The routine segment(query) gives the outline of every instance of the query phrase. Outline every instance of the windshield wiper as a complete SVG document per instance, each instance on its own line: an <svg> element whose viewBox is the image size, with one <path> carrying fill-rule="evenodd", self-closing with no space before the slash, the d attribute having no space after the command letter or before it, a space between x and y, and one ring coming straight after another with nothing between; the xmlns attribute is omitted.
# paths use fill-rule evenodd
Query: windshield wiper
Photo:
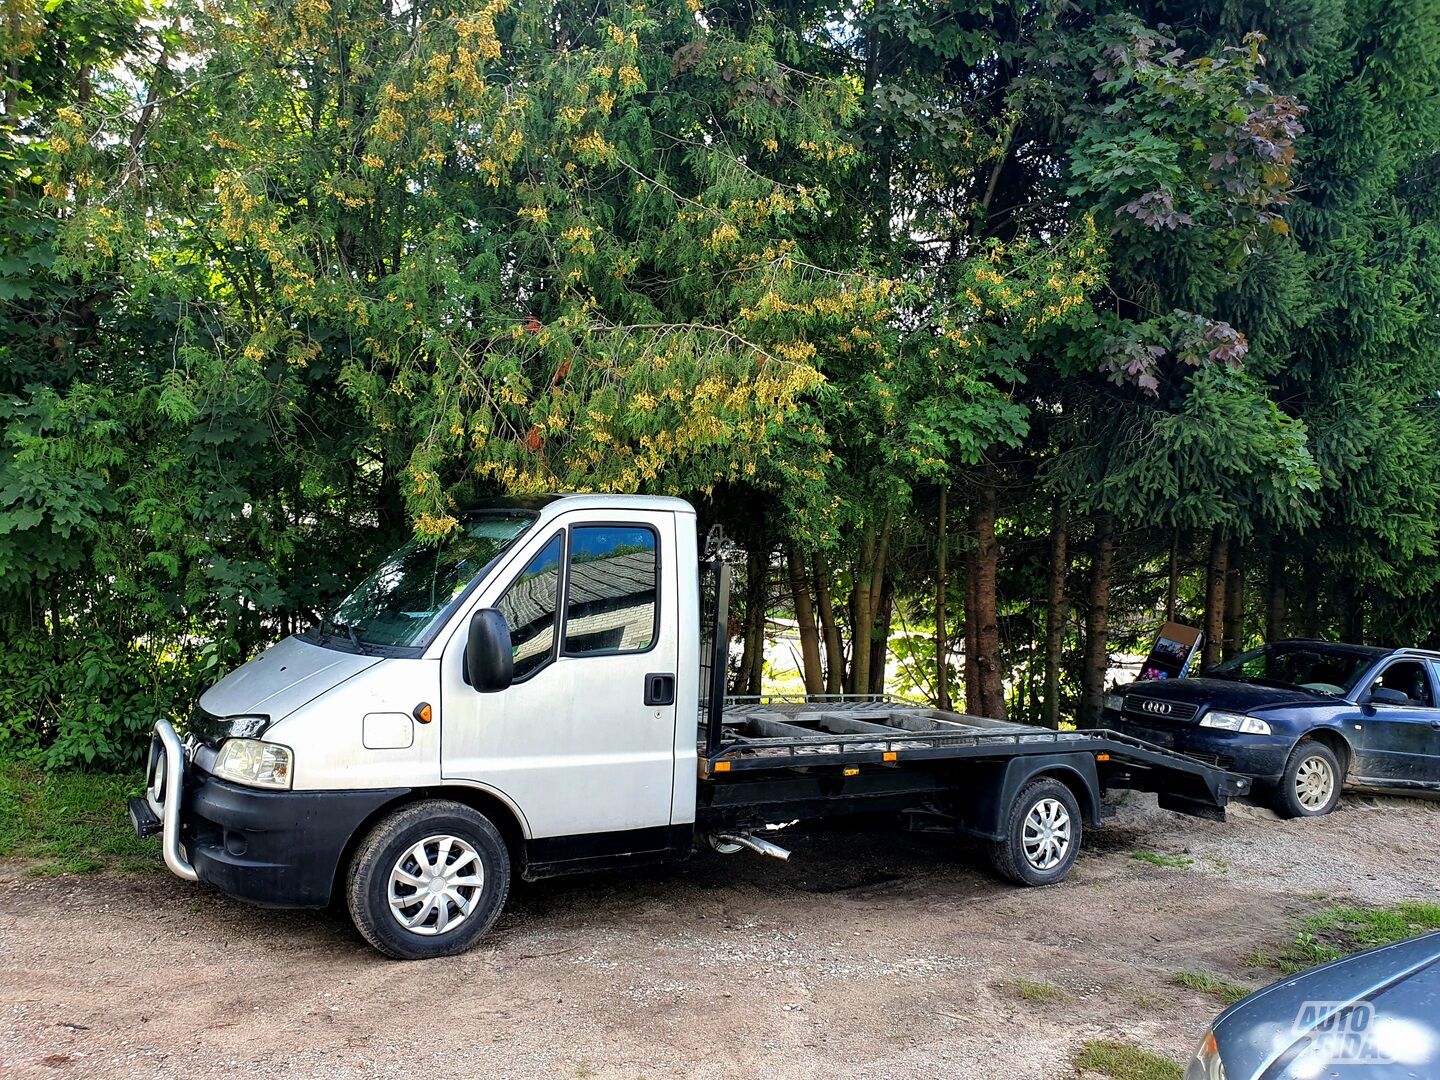
<svg viewBox="0 0 1440 1080"><path fill-rule="evenodd" d="M323 615L321 621L321 634L325 635L325 629L327 625L335 629L344 631L347 635L350 642L357 652L368 655L369 651L358 637L354 627L330 615Z"/></svg>

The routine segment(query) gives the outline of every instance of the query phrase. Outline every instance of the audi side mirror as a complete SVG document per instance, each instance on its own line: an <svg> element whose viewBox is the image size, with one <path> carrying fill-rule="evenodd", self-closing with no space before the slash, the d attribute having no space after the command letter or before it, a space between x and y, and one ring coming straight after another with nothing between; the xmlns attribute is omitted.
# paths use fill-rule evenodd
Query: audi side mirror
<svg viewBox="0 0 1440 1080"><path fill-rule="evenodd" d="M1412 704L1411 698L1403 692L1388 687L1378 687L1371 691L1369 699L1371 704L1384 705L1404 706Z"/></svg>
<svg viewBox="0 0 1440 1080"><path fill-rule="evenodd" d="M467 680L474 689L481 693L492 693L506 690L513 682L513 651L510 631L503 614L495 608L484 608L474 612L470 620L464 660Z"/></svg>

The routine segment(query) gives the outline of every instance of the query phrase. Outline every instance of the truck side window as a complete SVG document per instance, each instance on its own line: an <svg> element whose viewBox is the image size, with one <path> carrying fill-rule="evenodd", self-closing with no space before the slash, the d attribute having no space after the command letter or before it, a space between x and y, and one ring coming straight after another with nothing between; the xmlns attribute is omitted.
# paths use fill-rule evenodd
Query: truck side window
<svg viewBox="0 0 1440 1080"><path fill-rule="evenodd" d="M497 606L505 617L511 633L514 662L514 679L518 681L528 677L542 667L550 660L555 642L559 584L559 572L563 549L563 533L556 533L509 586Z"/></svg>
<svg viewBox="0 0 1440 1080"><path fill-rule="evenodd" d="M646 651L653 645L657 633L658 593L657 537L653 529L637 526L581 526L572 528L568 575L564 651L566 655L577 656Z"/></svg>

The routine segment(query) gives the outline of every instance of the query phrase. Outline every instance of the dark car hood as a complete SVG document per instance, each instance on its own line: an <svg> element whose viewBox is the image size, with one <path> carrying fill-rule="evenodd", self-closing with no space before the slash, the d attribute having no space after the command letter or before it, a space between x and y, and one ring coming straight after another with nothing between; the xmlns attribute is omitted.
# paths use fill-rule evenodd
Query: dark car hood
<svg viewBox="0 0 1440 1080"><path fill-rule="evenodd" d="M1310 692L1221 679L1198 677L1181 679L1153 680L1133 683L1120 689L1123 694L1168 701L1185 702L1209 708L1249 712L1269 706L1310 705L1334 704L1338 699Z"/></svg>
<svg viewBox="0 0 1440 1080"><path fill-rule="evenodd" d="M1306 1080L1317 1077L1350 1077L1356 1080L1400 1080L1404 1078L1433 1078L1440 1074L1440 932L1344 958L1273 985L1226 1009L1213 1026L1229 1080ZM1326 1026L1324 1016L1348 1004L1356 1009Z"/></svg>

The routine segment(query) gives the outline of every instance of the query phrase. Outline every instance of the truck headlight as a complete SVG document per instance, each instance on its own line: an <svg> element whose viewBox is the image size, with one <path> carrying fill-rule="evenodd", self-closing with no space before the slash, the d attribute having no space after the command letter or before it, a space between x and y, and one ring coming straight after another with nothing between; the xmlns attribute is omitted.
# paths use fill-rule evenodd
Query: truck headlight
<svg viewBox="0 0 1440 1080"><path fill-rule="evenodd" d="M254 787L287 789L291 788L293 757L289 747L254 739L230 738L223 743L216 758L213 771L216 776L241 784Z"/></svg>
<svg viewBox="0 0 1440 1080"><path fill-rule="evenodd" d="M1221 711L1212 711L1199 721L1199 726L1222 730L1264 735L1271 735L1271 727L1267 722L1245 714Z"/></svg>
<svg viewBox="0 0 1440 1080"><path fill-rule="evenodd" d="M1184 1080L1226 1080L1225 1069L1220 1057L1214 1033L1210 1031L1206 1035L1190 1061L1184 1074Z"/></svg>
<svg viewBox="0 0 1440 1080"><path fill-rule="evenodd" d="M1119 712L1123 710L1124 702L1124 695L1117 693L1105 693L1103 700L1104 709L1111 711Z"/></svg>

